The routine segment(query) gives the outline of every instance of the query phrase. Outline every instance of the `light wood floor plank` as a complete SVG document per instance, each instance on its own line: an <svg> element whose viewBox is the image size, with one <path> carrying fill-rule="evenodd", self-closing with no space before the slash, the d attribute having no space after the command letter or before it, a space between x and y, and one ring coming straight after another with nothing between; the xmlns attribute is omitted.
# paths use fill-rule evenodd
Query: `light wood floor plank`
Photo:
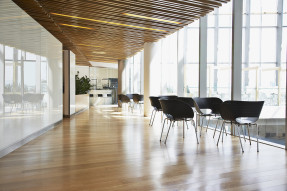
<svg viewBox="0 0 287 191"><path fill-rule="evenodd" d="M212 139L213 131L209 130L203 133L198 146L193 128L190 124L183 140L182 136L182 124L180 123L170 130L170 134L166 145L159 142L161 130L160 116L158 115L153 127L148 127L149 119L138 116L139 115L120 111L116 108L91 109L70 119L65 119L57 127L13 152L0 159L0 191L28 191L35 190L39 191L62 190L101 190L105 191L116 190L239 190L287 190L287 167L285 150L261 144L259 153L256 152L256 146L255 142L250 146L248 142L244 142L245 154L241 153L238 137L225 136L223 144L216 145L217 139ZM167 127L163 135L164 139L167 132Z"/></svg>

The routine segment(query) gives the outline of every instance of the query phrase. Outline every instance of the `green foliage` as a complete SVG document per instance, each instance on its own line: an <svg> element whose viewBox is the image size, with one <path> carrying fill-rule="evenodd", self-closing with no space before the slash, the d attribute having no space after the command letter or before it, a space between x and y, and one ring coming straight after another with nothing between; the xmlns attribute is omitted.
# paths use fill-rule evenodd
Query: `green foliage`
<svg viewBox="0 0 287 191"><path fill-rule="evenodd" d="M82 76L84 77L79 78L78 74L79 75L78 73L75 77L76 93L76 95L83 94L87 94L90 89L92 85L90 83L90 79L86 76Z"/></svg>

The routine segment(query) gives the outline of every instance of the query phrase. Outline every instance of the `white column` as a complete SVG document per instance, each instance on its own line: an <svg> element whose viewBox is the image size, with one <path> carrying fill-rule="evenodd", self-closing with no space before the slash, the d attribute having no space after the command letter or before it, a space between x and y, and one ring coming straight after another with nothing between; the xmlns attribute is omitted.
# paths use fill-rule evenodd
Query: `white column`
<svg viewBox="0 0 287 191"><path fill-rule="evenodd" d="M4 71L4 62L5 58L4 45L0 44L0 108L2 108L3 108L3 110L1 109L0 112L1 114L2 110L4 113L4 110L3 98L2 94L4 94L4 80L5 76Z"/></svg>
<svg viewBox="0 0 287 191"><path fill-rule="evenodd" d="M123 78L124 74L123 76L124 66L124 61L122 60L118 60L118 86L117 95L122 94L123 84ZM123 106L119 103L121 102L118 102L118 107L122 107Z"/></svg>
<svg viewBox="0 0 287 191"><path fill-rule="evenodd" d="M207 16L200 18L199 38L199 97L206 97L207 95Z"/></svg>
<svg viewBox="0 0 287 191"><path fill-rule="evenodd" d="M177 78L177 95L180 96L184 96L184 66L185 62L186 44L186 27L177 32L177 73L178 71Z"/></svg>
<svg viewBox="0 0 287 191"><path fill-rule="evenodd" d="M159 95L161 90L160 84L161 78L161 67L160 69L161 63L160 64L161 60L160 61L161 55L161 50L160 52L161 44L159 43L145 43L144 48L144 104L144 116L149 116L151 106L150 103L149 96L155 96Z"/></svg>
<svg viewBox="0 0 287 191"><path fill-rule="evenodd" d="M241 100L241 91L242 71L242 27L243 7L243 0L233 0L233 9L232 36L232 86L231 99L234 100Z"/></svg>
<svg viewBox="0 0 287 191"><path fill-rule="evenodd" d="M63 113L64 117L69 117L70 115L70 106L69 108L70 102L70 85L69 87L70 79L70 69L69 65L70 61L69 54L69 50L63 50L63 85L64 83L63 90Z"/></svg>

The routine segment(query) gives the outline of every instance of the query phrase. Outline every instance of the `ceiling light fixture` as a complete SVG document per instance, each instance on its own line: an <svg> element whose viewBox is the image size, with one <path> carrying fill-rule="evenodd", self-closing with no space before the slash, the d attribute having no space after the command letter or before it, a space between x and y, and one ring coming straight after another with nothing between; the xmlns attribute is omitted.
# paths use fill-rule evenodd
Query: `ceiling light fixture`
<svg viewBox="0 0 287 191"><path fill-rule="evenodd" d="M101 51L99 52L93 51L93 53L98 54L106 54L106 52Z"/></svg>
<svg viewBox="0 0 287 191"><path fill-rule="evenodd" d="M91 30L94 28L84 27L82 26L72 25L60 23L60 25L72 27L79 28L87 29Z"/></svg>
<svg viewBox="0 0 287 191"><path fill-rule="evenodd" d="M169 31L157 29L144 27L132 25L118 23L105 21L92 19L80 17L68 15L61 14L55 13L51 13L51 14L59 16L68 17L78 19L87 20L97 22L109 24L121 26L137 28L142 29L157 31L162 32L167 32ZM84 27L78 26L73 25L61 24L62 25L74 27L80 28L93 29L93 28Z"/></svg>
<svg viewBox="0 0 287 191"><path fill-rule="evenodd" d="M84 44L76 44L79 46L83 46L94 47L97 48L101 46L98 46L90 45Z"/></svg>
<svg viewBox="0 0 287 191"><path fill-rule="evenodd" d="M165 22L176 24L182 24L182 23L174 21L167 20L161 19L150 17L149 17L138 15L126 13L122 13L123 15L127 15L128 16L141 18L153 20Z"/></svg>

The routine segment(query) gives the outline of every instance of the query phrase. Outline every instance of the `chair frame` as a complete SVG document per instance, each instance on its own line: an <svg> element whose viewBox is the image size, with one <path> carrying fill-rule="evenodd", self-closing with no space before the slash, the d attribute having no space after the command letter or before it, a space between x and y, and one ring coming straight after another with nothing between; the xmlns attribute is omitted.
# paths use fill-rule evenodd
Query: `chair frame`
<svg viewBox="0 0 287 191"><path fill-rule="evenodd" d="M222 104L220 113L224 121L221 127L220 133L218 138L217 145L218 147L219 140L224 127L225 130L225 123L229 122L232 125L234 125L236 135L237 133L238 135L242 152L244 152L241 139L241 133L243 132L242 127L242 126L246 125L248 129L248 133L250 145L251 145L251 141L250 137L249 128L253 125L255 125L257 129L257 152L259 152L259 144L258 140L259 134L259 127L257 123L256 122L258 121L264 102L265 101L226 101ZM250 122L242 122L241 118L247 118L252 119L248 121ZM243 136L243 137L246 142L245 136ZM222 143L223 141L223 135L222 137Z"/></svg>
<svg viewBox="0 0 287 191"><path fill-rule="evenodd" d="M166 137L165 142L164 141L165 145L169 134L169 133L171 126L173 126L176 121L183 121L183 139L185 136L185 128L184 124L186 123L187 125L187 121L191 121L191 125L195 126L194 127L197 140L197 144L199 144L197 133L197 127L193 119L194 115L193 109L186 103L182 101L175 99L169 100L163 99L161 99L159 100L163 110L163 112L166 117L164 120L162 127L161 135L160 137L160 141L161 143L162 136L166 121L170 121L170 123ZM171 110L174 110L174 106L175 104L181 112L183 111L187 113L187 116L176 116L176 114ZM169 106L170 102L173 106ZM173 108L169 108L172 107L173 107ZM189 117L188 115L189 113Z"/></svg>

